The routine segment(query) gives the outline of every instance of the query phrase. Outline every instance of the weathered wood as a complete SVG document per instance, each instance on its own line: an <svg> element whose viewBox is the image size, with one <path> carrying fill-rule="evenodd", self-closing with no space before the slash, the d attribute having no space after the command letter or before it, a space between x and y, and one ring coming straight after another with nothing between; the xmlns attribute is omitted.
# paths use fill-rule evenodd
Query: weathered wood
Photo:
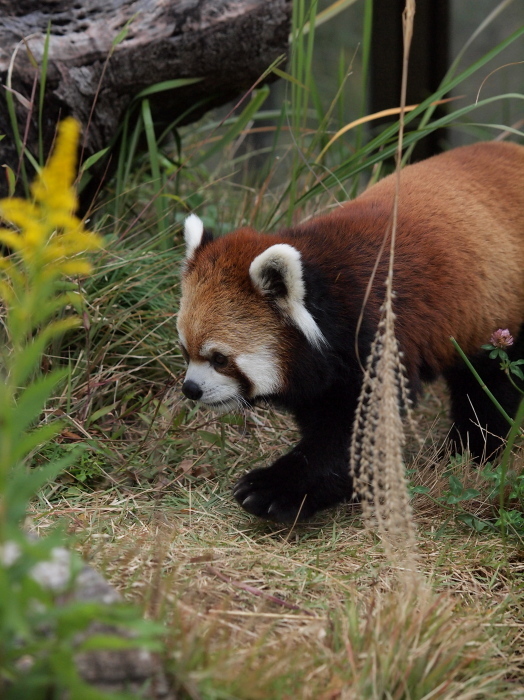
<svg viewBox="0 0 524 700"><path fill-rule="evenodd" d="M251 87L273 61L287 50L292 0L0 0L0 82L5 87L8 83L8 71L12 65L12 88L21 98L15 99L21 134L29 120L28 148L36 155L38 108L32 93L40 71L30 59L29 51L41 66L47 28L50 24L49 56L43 115L44 142L47 150L54 136L56 123L63 116L71 114L80 120L85 130L85 157L107 146L116 133L126 109L141 90L159 82L179 78L204 78L194 85L150 96L155 120L168 123L199 103L185 119L186 123L212 107L235 98ZM0 165L7 163L16 171L18 161L4 95L0 99L0 134L7 134L0 144ZM127 25L127 35L115 45L115 40ZM0 192L5 190L5 180L0 176Z"/></svg>

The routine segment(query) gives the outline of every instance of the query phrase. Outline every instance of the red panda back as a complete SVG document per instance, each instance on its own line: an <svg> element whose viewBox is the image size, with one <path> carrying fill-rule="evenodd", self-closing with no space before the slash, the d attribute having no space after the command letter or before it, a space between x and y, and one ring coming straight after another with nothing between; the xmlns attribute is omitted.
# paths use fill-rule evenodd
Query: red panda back
<svg viewBox="0 0 524 700"><path fill-rule="evenodd" d="M401 181L397 242L399 259L398 278L399 286L418 276L419 282L413 292L409 292L410 308L402 311L397 325L399 334L422 347L431 345L440 363L447 363L454 354L448 336L454 335L467 353L475 353L497 327L510 328L517 334L524 319L524 147L512 143L490 142L456 149L404 169ZM358 199L366 205L376 199L391 200L395 185L394 176L389 176Z"/></svg>
<svg viewBox="0 0 524 700"><path fill-rule="evenodd" d="M407 167L402 171L396 241L394 285L396 292L397 333L408 363L420 364L422 359L437 373L453 360L454 352L448 336L454 335L467 353L476 352L497 327L510 328L515 335L524 321L524 147L509 143L490 142L456 149ZM351 306L354 294L340 270L343 265L351 267L357 288L365 290L391 217L395 192L395 174L385 178L355 199L326 216L320 217L291 231L290 241L304 252L304 259L314 261L332 275L335 292ZM382 301L388 254L386 250L377 274L377 284L364 312L376 318ZM351 313L361 313L353 307Z"/></svg>

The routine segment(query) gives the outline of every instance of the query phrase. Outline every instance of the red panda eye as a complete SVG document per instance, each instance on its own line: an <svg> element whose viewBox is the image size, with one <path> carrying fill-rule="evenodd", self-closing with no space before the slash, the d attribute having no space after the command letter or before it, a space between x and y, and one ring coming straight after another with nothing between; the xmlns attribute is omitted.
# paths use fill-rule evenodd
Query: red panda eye
<svg viewBox="0 0 524 700"><path fill-rule="evenodd" d="M222 368L226 367L228 363L228 357L218 352L214 352L211 359L213 365L217 367Z"/></svg>
<svg viewBox="0 0 524 700"><path fill-rule="evenodd" d="M190 361L189 355L184 345L180 344L180 347L181 353L185 361L185 362L189 364L189 359Z"/></svg>

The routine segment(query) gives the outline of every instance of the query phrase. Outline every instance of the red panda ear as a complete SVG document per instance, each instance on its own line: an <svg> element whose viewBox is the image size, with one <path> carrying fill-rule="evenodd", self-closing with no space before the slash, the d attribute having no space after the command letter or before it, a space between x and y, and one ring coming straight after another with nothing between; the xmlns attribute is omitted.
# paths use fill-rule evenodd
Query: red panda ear
<svg viewBox="0 0 524 700"><path fill-rule="evenodd" d="M190 260L192 258L195 251L200 245L204 245L212 240L212 234L208 231L204 229L203 223L199 217L194 214L190 214L185 220L184 227L184 237L186 244L186 260Z"/></svg>
<svg viewBox="0 0 524 700"><path fill-rule="evenodd" d="M306 308L304 303L306 291L303 275L303 269L300 252L292 246L287 244L276 244L267 249L253 260L249 269L250 277L255 288L264 296L274 301L287 320L301 330L308 339L315 347L320 348L326 341L316 322Z"/></svg>

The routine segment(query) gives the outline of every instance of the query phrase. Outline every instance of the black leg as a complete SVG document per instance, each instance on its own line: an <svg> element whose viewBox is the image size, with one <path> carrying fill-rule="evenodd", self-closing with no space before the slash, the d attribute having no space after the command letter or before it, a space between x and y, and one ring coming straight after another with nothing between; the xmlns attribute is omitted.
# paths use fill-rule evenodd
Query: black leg
<svg viewBox="0 0 524 700"><path fill-rule="evenodd" d="M467 447L476 459L486 459L491 457L502 447L510 427L507 421L492 402L473 375L464 363L459 363L445 374L451 393L451 417L454 422L451 437L454 448L458 453ZM486 385L512 419L515 416L521 397L500 367L500 361L489 359L488 352L470 359ZM511 352L513 358L522 357L522 345L520 337Z"/></svg>
<svg viewBox="0 0 524 700"><path fill-rule="evenodd" d="M253 470L241 478L234 487L233 492L236 499L245 510L257 516L280 522L292 522L306 519L318 511L349 499L353 496L352 480L349 475L349 444L355 408L355 398L349 401L347 396L337 397L331 400L326 396L308 408L302 407L295 413L303 438L291 452L281 457L269 467Z"/></svg>

